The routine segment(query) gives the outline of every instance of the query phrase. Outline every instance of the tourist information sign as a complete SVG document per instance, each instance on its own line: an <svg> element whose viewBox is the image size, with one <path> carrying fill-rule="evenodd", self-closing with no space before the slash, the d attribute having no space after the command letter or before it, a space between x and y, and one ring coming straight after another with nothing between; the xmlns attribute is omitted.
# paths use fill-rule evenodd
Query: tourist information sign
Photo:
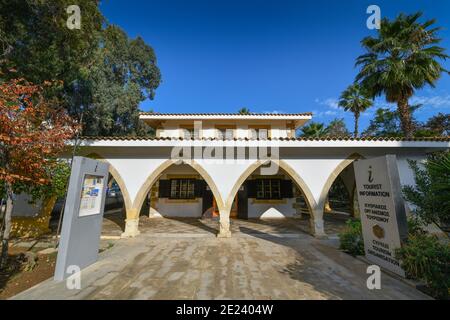
<svg viewBox="0 0 450 320"><path fill-rule="evenodd" d="M64 212L64 216L55 271L54 279L58 281L65 279L71 275L75 270L80 270L97 261L107 187L109 164L92 159L81 157L74 157L72 167L67 196Z"/></svg>
<svg viewBox="0 0 450 320"><path fill-rule="evenodd" d="M357 192L362 225L366 258L376 264L399 275L404 277L405 273L395 255L395 251L407 237L407 223L404 203L402 199L401 188L396 157L395 155L386 155L386 156L356 161L354 164Z"/></svg>

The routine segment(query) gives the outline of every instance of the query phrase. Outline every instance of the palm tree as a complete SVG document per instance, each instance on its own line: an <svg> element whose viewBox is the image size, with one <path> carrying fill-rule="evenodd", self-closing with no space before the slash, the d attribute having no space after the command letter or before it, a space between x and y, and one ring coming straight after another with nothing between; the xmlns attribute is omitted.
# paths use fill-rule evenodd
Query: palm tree
<svg viewBox="0 0 450 320"><path fill-rule="evenodd" d="M323 123L313 122L309 123L309 124L302 127L300 136L304 137L308 137L317 138L325 136L327 133Z"/></svg>
<svg viewBox="0 0 450 320"><path fill-rule="evenodd" d="M351 111L354 115L354 125L355 123L354 132L354 137L357 138L358 136L358 127L360 114L366 110L373 105L373 101L369 97L367 93L363 90L359 84L355 83L342 92L338 105L346 111Z"/></svg>
<svg viewBox="0 0 450 320"><path fill-rule="evenodd" d="M249 109L244 107L240 109L239 109L238 113L242 115L249 115L251 113Z"/></svg>
<svg viewBox="0 0 450 320"><path fill-rule="evenodd" d="M383 19L377 37L366 37L361 42L367 53L358 57L356 65L361 67L360 71L356 78L361 84L373 97L385 94L387 102L396 103L400 117L402 131L406 137L411 137L413 133L413 126L408 102L416 90L422 88L427 84L433 87L435 83L440 77L442 72L447 72L436 59L445 59L449 57L445 53L445 49L436 45L442 40L437 37L438 27L431 27L436 20L429 20L423 23L417 21L423 14L419 12L411 15L400 14L394 21L390 21L386 18Z"/></svg>

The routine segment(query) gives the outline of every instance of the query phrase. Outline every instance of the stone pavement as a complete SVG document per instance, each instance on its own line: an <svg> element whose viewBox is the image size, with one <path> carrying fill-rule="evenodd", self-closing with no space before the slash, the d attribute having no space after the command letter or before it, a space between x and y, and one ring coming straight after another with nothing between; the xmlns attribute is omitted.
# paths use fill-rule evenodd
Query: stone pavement
<svg viewBox="0 0 450 320"><path fill-rule="evenodd" d="M118 240L113 247L101 253L99 261L82 272L81 290L68 290L64 282L57 283L50 279L35 287L18 295L13 299L428 299L428 297L405 283L383 273L381 290L368 290L366 286L367 273L365 263L337 250L337 240L318 240L302 232L269 234L257 229L248 224L230 239L219 239L209 232L193 234L172 229L172 233L155 233L144 231L138 238ZM270 229L277 226L265 226Z"/></svg>

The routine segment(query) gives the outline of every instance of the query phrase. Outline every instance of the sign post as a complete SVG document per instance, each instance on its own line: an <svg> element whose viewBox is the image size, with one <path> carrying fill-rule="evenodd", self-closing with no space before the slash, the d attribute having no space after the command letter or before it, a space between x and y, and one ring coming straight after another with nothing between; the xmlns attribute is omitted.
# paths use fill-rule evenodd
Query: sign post
<svg viewBox="0 0 450 320"><path fill-rule="evenodd" d="M54 278L55 280L60 281L65 279L72 274L67 270L82 269L97 261L107 187L109 171L109 164L95 160L81 157L74 157L72 167L64 212L64 216Z"/></svg>
<svg viewBox="0 0 450 320"><path fill-rule="evenodd" d="M395 257L395 251L407 237L407 224L405 208L401 193L401 188L396 158L395 154L364 160L359 160L354 163L356 183L364 241L365 253L367 259L376 264L405 278L405 272L400 266L399 262Z"/></svg>

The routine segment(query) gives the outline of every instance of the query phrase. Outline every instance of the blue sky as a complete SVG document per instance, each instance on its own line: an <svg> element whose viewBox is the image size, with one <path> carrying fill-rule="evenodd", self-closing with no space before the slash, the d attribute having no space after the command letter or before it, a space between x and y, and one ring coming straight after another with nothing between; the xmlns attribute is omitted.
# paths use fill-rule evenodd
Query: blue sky
<svg viewBox="0 0 450 320"><path fill-rule="evenodd" d="M383 17L394 17L401 12L412 13L420 10L424 12L424 18L437 18L437 24L443 28L440 35L443 39L442 45L450 52L450 0L393 0L383 1L345 0L338 1L328 0L301 1L281 0L125 0L104 0L100 8L109 22L120 26L132 37L141 36L156 52L163 82L157 90L155 100L142 102L141 109L159 112L235 112L242 107L248 107L253 112L279 112L283 113L314 112L314 120L327 122L336 117L345 118L348 126L352 128L352 115L337 108L336 102L341 92L352 83L357 72L354 66L355 58L363 52L360 46L360 40L367 35L374 35L376 31L367 29L366 21L369 16L365 11L370 4L379 5ZM434 89L426 88L416 93L412 102L419 102L425 105L416 115L421 121L438 112L450 113L450 75L444 75ZM367 125L376 108L372 108L361 119L362 128ZM387 106L383 98L376 101L376 107ZM444 66L450 70L450 61L445 61Z"/></svg>

